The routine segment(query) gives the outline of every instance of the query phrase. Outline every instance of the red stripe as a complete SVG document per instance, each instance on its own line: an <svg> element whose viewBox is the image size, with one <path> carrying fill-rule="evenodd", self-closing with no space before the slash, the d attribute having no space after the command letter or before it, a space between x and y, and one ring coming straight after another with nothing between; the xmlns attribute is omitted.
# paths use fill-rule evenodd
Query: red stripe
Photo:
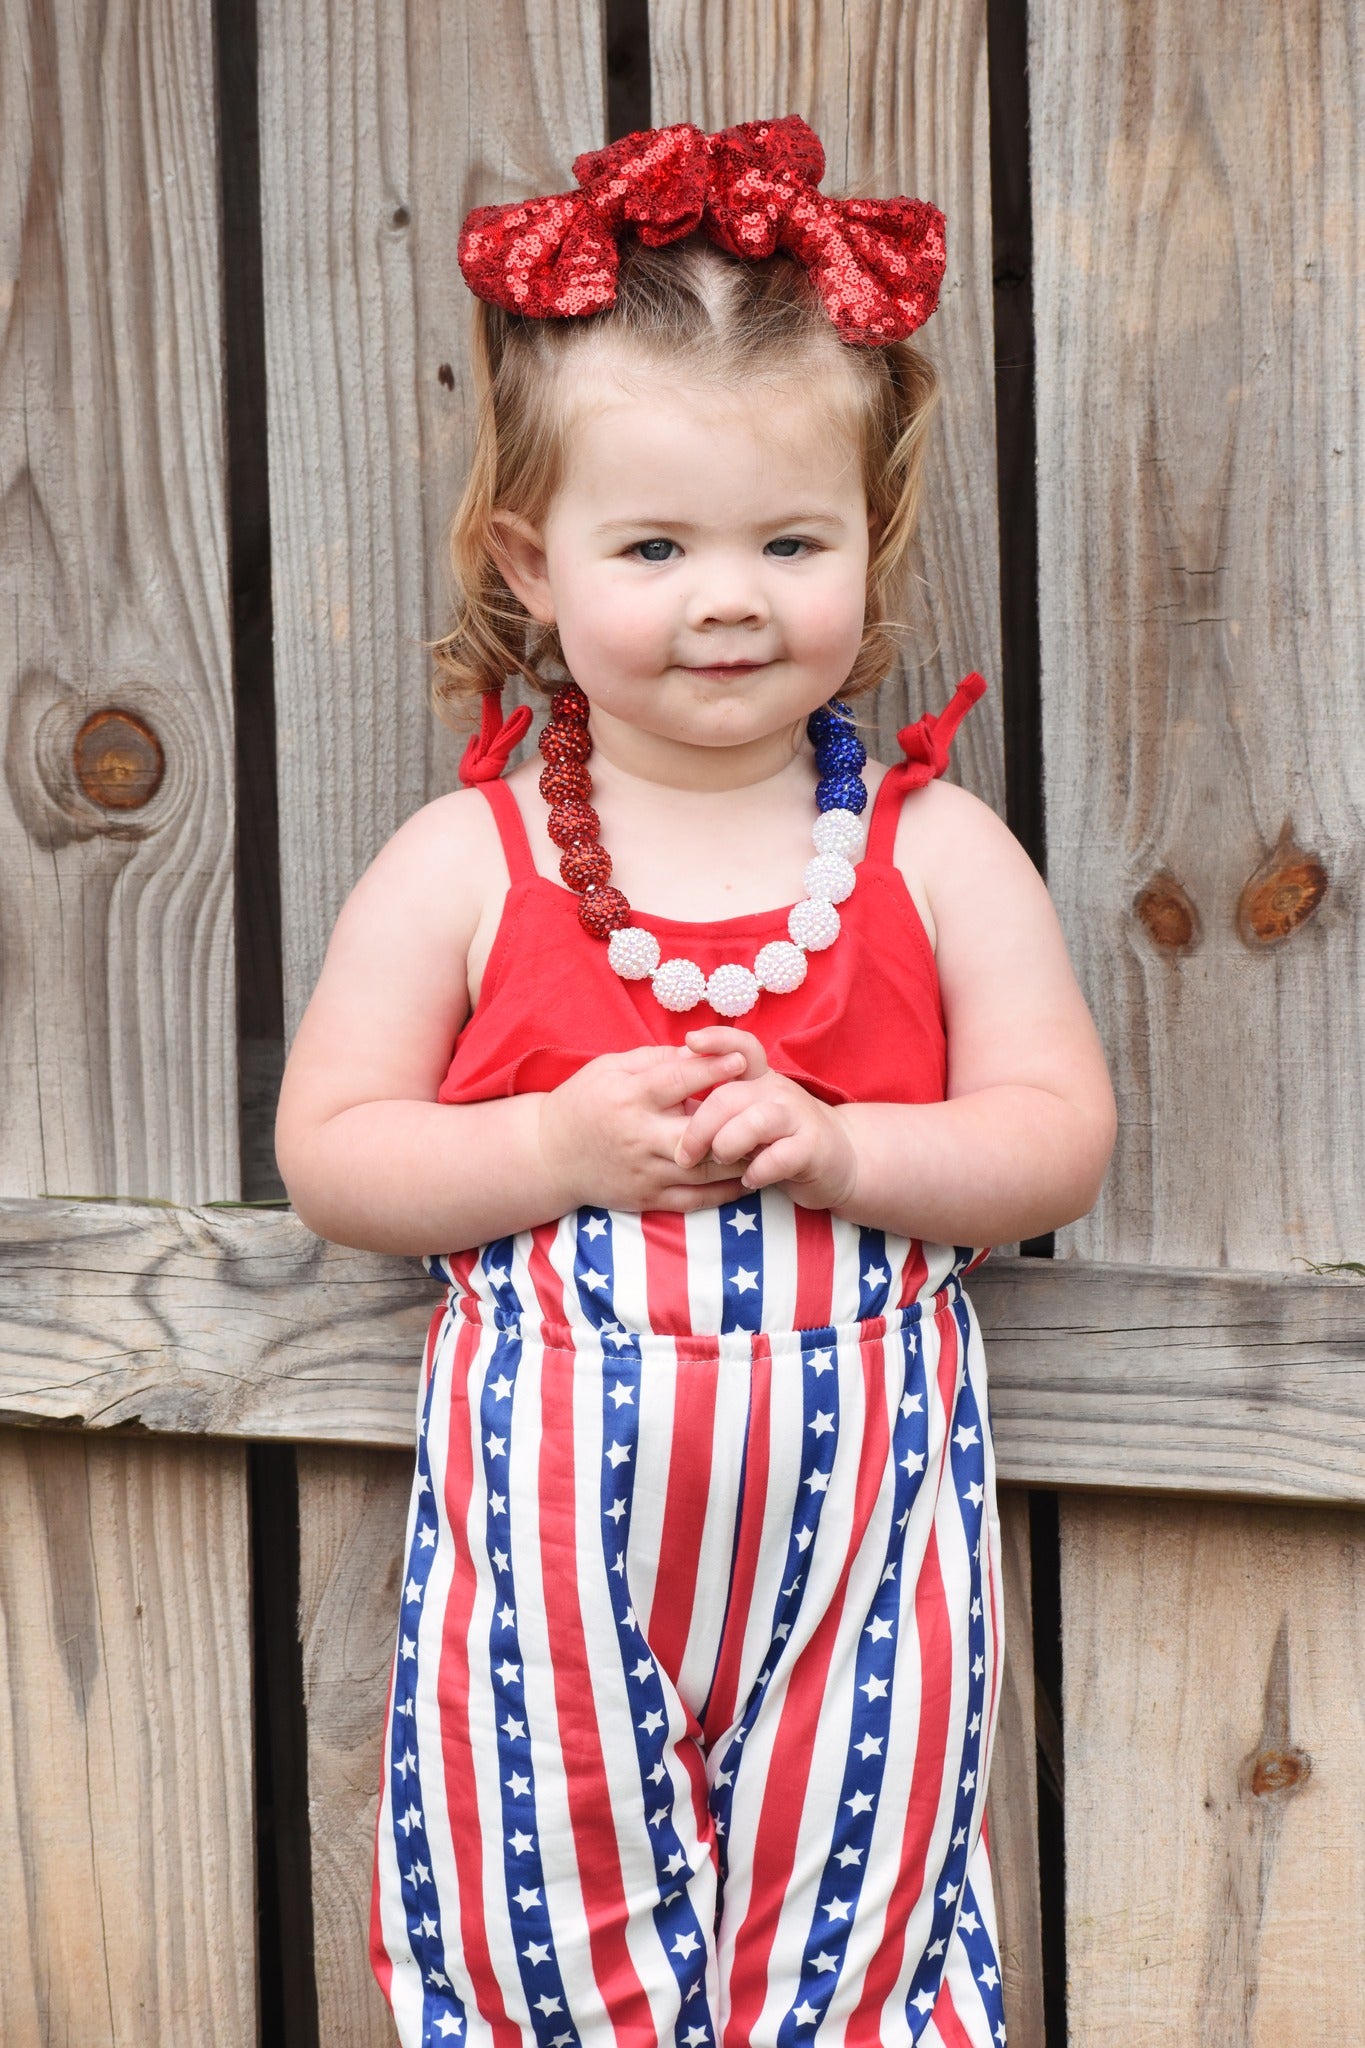
<svg viewBox="0 0 1365 2048"><path fill-rule="evenodd" d="M956 2010L948 1985L945 1980L931 2015L932 2022L941 2035L945 2048L973 2048L972 2040Z"/></svg>
<svg viewBox="0 0 1365 2048"><path fill-rule="evenodd" d="M676 1335L689 1333L691 1328L685 1215L666 1212L644 1212L640 1219L645 1248L647 1305L650 1330L657 1334Z"/></svg>
<svg viewBox="0 0 1365 2048"><path fill-rule="evenodd" d="M904 1309L915 1302L927 1280L928 1270L922 1243L912 1239L903 1271L903 1278L899 1305Z"/></svg>
<svg viewBox="0 0 1365 2048"><path fill-rule="evenodd" d="M653 1596L646 1632L651 1651L676 1688L680 1677L693 1611L702 1538L711 1486L712 1458L720 1347L714 1340L704 1348L694 1340L687 1348L688 1356L675 1358L672 1429L669 1468Z"/></svg>
<svg viewBox="0 0 1365 2048"><path fill-rule="evenodd" d="M943 1793L943 1774L952 1704L952 1631L939 1560L936 1530L931 1527L916 1590L915 1603L921 1674L920 1716L898 1877L887 1906L885 1924L889 1936L880 1943L845 2035L846 2048L879 2048L879 2016L903 1969L905 1927L923 1886L928 1849ZM941 1294L935 1308L941 1348L937 1381L940 1402L947 1421L951 1424L953 1383L956 1375L956 1323ZM944 1470L949 1470L950 1444L945 1440L943 1450Z"/></svg>
<svg viewBox="0 0 1365 2048"><path fill-rule="evenodd" d="M829 1212L797 1206L795 1213L795 1240L797 1268L797 1284L793 1323L798 1330L826 1328L831 1323L834 1270L833 1222Z"/></svg>
<svg viewBox="0 0 1365 2048"><path fill-rule="evenodd" d="M469 1634L477 1581L466 1533L474 1480L474 1457L470 1436L458 1423L469 1411L464 1398L453 1398L443 1502L452 1532L453 1572L443 1622L441 1657L438 1673L438 1715L444 1765L447 1806L459 1891L460 1936L464 1963L481 2016L490 2024L496 2041L520 2048L522 2030L509 2019L491 1961L483 1915L482 1827L473 1772L469 1701ZM451 1394L462 1397L481 1335L475 1324L463 1323L458 1331ZM477 1402L470 1420L477 1427Z"/></svg>
<svg viewBox="0 0 1365 2048"><path fill-rule="evenodd" d="M726 2048L747 2048L767 1994L768 1964L795 1857L806 1790L817 1749L821 1749L820 1726L832 1654L839 1634L849 1575L866 1533L881 1487L889 1441L882 1344L878 1342L860 1346L864 1383L864 1430L849 1536L837 1587L813 1635L789 1672L788 1688L768 1770L761 1810L750 1859L755 1881L745 1917L737 1933L731 1984L731 2015L725 2031Z"/></svg>
<svg viewBox="0 0 1365 2048"><path fill-rule="evenodd" d="M625 1942L628 1911L578 1588L576 1506L577 1484L573 1369L563 1354L549 1351L542 1371L542 1433L538 1481L543 1608L577 1871L587 1917L587 1935L595 1979L608 2014L618 2030L638 2027L640 2039L654 2039L653 2014ZM572 1941L577 1930L560 1929L560 1939Z"/></svg>
<svg viewBox="0 0 1365 2048"><path fill-rule="evenodd" d="M762 1333L754 1338L748 1427L739 1528L737 1532L731 1591L703 1726L706 1743L713 1744L734 1720L744 1644L762 1543L763 1525L767 1505L770 1449L772 1365L770 1342Z"/></svg>

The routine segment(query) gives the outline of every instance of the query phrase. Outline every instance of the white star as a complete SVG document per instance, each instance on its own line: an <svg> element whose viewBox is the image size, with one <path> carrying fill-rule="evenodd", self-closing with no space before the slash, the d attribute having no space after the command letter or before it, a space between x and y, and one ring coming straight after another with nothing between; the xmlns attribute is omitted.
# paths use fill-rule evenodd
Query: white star
<svg viewBox="0 0 1365 2048"><path fill-rule="evenodd" d="M998 2023L995 2032L995 2036L999 2043L1003 2045L1006 2040L1006 2031L1003 2021Z"/></svg>
<svg viewBox="0 0 1365 2048"><path fill-rule="evenodd" d="M505 1497L496 1493L489 1495L489 1503L490 1511L496 1515L504 1514L506 1510L506 1504Z"/></svg>
<svg viewBox="0 0 1365 2048"><path fill-rule="evenodd" d="M417 1757L409 1750L405 1750L401 1759L395 1764L395 1768L399 1775L405 1780L409 1769L416 1767Z"/></svg>
<svg viewBox="0 0 1365 2048"><path fill-rule="evenodd" d="M663 1727L665 1718L663 1714L655 1709L644 1716L638 1724L643 1733L651 1734Z"/></svg>
<svg viewBox="0 0 1365 2048"><path fill-rule="evenodd" d="M799 2024L814 2024L820 2017L819 2010L810 2004L809 2001L803 2000L793 2011L793 2018Z"/></svg>
<svg viewBox="0 0 1365 2048"><path fill-rule="evenodd" d="M978 1440L978 1432L975 1426L968 1426L964 1424L954 1432L954 1441L958 1446L960 1450L964 1450Z"/></svg>
<svg viewBox="0 0 1365 2048"><path fill-rule="evenodd" d="M896 1566L894 1561L887 1564L881 1576L879 1584L883 1584L894 1579L896 1572Z"/></svg>
<svg viewBox="0 0 1365 2048"><path fill-rule="evenodd" d="M963 1793L969 1792L974 1788L976 1781L976 1774L969 1770L964 1776L960 1788Z"/></svg>
<svg viewBox="0 0 1365 2048"><path fill-rule="evenodd" d="M973 1481L966 1490L963 1497L975 1508L980 1507L984 1498L984 1491L980 1484Z"/></svg>
<svg viewBox="0 0 1365 2048"><path fill-rule="evenodd" d="M618 1353L624 1347L628 1345L633 1341L620 1325L604 1323L601 1327L601 1334L616 1346Z"/></svg>
<svg viewBox="0 0 1365 2048"><path fill-rule="evenodd" d="M419 1542L424 1549L429 1549L435 1546L437 1529L432 1525L427 1525L420 1528L418 1532Z"/></svg>
<svg viewBox="0 0 1365 2048"><path fill-rule="evenodd" d="M970 1614L972 1619L980 1618L982 1610L981 1602L979 1596L973 1598L970 1610Z"/></svg>
<svg viewBox="0 0 1365 2048"><path fill-rule="evenodd" d="M981 1717L979 1713L975 1713L969 1722L968 1727L968 1731L971 1736L975 1736L979 1731L981 1723Z"/></svg>
<svg viewBox="0 0 1365 2048"><path fill-rule="evenodd" d="M755 1291L758 1285L758 1271L739 1268L734 1276L736 1288L738 1292Z"/></svg>
<svg viewBox="0 0 1365 2048"><path fill-rule="evenodd" d="M489 1383L489 1389L497 1400L507 1399L513 1391L513 1383L504 1375L500 1375L497 1379Z"/></svg>
<svg viewBox="0 0 1365 2048"><path fill-rule="evenodd" d="M888 1694L888 1682L872 1674L859 1689L863 1692L869 1701L884 1697Z"/></svg>
<svg viewBox="0 0 1365 2048"><path fill-rule="evenodd" d="M911 1451L908 1451L903 1459L899 1462L902 1469L912 1476L924 1468L926 1461L924 1454Z"/></svg>
<svg viewBox="0 0 1365 2048"><path fill-rule="evenodd" d="M592 1290L600 1290L608 1285L609 1275L589 1268L582 1277L583 1283Z"/></svg>
<svg viewBox="0 0 1365 2048"><path fill-rule="evenodd" d="M908 1393L901 1399L900 1410L902 1416L908 1418L910 1414L922 1411L922 1396L918 1393Z"/></svg>
<svg viewBox="0 0 1365 2048"><path fill-rule="evenodd" d="M498 1619L502 1626L509 1628L513 1626L515 1619L515 1610L509 1605L505 1603L498 1611Z"/></svg>
<svg viewBox="0 0 1365 2048"><path fill-rule="evenodd" d="M931 1959L936 1958L943 1953L945 1945L944 1939L940 1936L926 1950L926 1958Z"/></svg>
<svg viewBox="0 0 1365 2048"><path fill-rule="evenodd" d="M999 1980L999 1974L993 1965L986 1965L979 1974L979 1982L988 1988L994 1989Z"/></svg>
<svg viewBox="0 0 1365 2048"><path fill-rule="evenodd" d="M661 1824L669 1818L669 1810L666 1806L652 1812L648 1817L648 1825L653 1826Z"/></svg>
<svg viewBox="0 0 1365 2048"><path fill-rule="evenodd" d="M666 1775L666 1767L661 1758L647 1775L647 1781L653 1784L661 1782Z"/></svg>
<svg viewBox="0 0 1365 2048"><path fill-rule="evenodd" d="M411 1875L414 1881L419 1884L427 1884L430 1880L430 1868L420 1861L415 1861L412 1867Z"/></svg>
<svg viewBox="0 0 1365 2048"><path fill-rule="evenodd" d="M429 1938L434 1936L438 1930L438 1923L428 1914L424 1914L419 1923L420 1931Z"/></svg>
<svg viewBox="0 0 1365 2048"><path fill-rule="evenodd" d="M978 1679L982 1677L984 1673L984 1660L979 1654L973 1662L972 1669L972 1674L973 1678Z"/></svg>
<svg viewBox="0 0 1365 2048"><path fill-rule="evenodd" d="M838 1958L823 1951L811 1958L812 1967L821 1972L832 1971L838 1968Z"/></svg>
<svg viewBox="0 0 1365 2048"><path fill-rule="evenodd" d="M946 1905L950 1904L955 1900L957 1895L955 1887L951 1883L947 1883L939 1895L940 1901Z"/></svg>
<svg viewBox="0 0 1365 2048"><path fill-rule="evenodd" d="M653 1674L654 1666L652 1659L645 1657L641 1658L630 1674L638 1681L642 1681L649 1677Z"/></svg>
<svg viewBox="0 0 1365 2048"><path fill-rule="evenodd" d="M419 1472L416 1489L419 1496L423 1495L430 1490L430 1481L426 1473Z"/></svg>
<svg viewBox="0 0 1365 2048"><path fill-rule="evenodd" d="M804 1528L797 1532L796 1541L799 1550L804 1551L809 1547L813 1537L813 1530L809 1528Z"/></svg>
<svg viewBox="0 0 1365 2048"><path fill-rule="evenodd" d="M607 1224L604 1218L594 1216L587 1221L584 1227L584 1234L591 1241L605 1234L607 1230Z"/></svg>
<svg viewBox="0 0 1365 2048"><path fill-rule="evenodd" d="M864 1760L876 1755L880 1755L882 1750L883 1738L875 1738L866 1733L859 1743L853 1746Z"/></svg>
<svg viewBox="0 0 1365 2048"><path fill-rule="evenodd" d="M526 1796L530 1789L530 1781L528 1777L519 1773L512 1773L506 1782L514 1797Z"/></svg>
<svg viewBox="0 0 1365 2048"><path fill-rule="evenodd" d="M612 1507L606 1511L607 1517L618 1523L626 1511L626 1504L624 1498L618 1498L613 1503Z"/></svg>
<svg viewBox="0 0 1365 2048"><path fill-rule="evenodd" d="M726 1220L739 1236L757 1230L757 1218L750 1212L740 1210Z"/></svg>
<svg viewBox="0 0 1365 2048"><path fill-rule="evenodd" d="M774 1635L778 1638L784 1640L789 1636L791 1624L787 1623L783 1623L776 1626L774 1630Z"/></svg>
<svg viewBox="0 0 1365 2048"><path fill-rule="evenodd" d="M523 1831L519 1830L508 1837L509 1844L513 1850L514 1854L523 1855L530 1853L534 1846L534 1838Z"/></svg>
<svg viewBox="0 0 1365 2048"><path fill-rule="evenodd" d="M847 1867L860 1864L862 1860L863 1851L852 1847L846 1847L838 1853L836 1859L842 1867Z"/></svg>
<svg viewBox="0 0 1365 2048"><path fill-rule="evenodd" d="M562 2010L562 2000L557 1996L553 1996L547 1993L543 1995L536 2002L536 2008L545 2016Z"/></svg>
<svg viewBox="0 0 1365 2048"><path fill-rule="evenodd" d="M446 2012L440 2016L436 2022L436 2030L447 2038L461 2033L463 2021Z"/></svg>
<svg viewBox="0 0 1365 2048"><path fill-rule="evenodd" d="M404 1699L397 1704L395 1708L397 1714L407 1718L412 1718L415 1713L415 1705L411 1699Z"/></svg>
<svg viewBox="0 0 1365 2048"><path fill-rule="evenodd" d="M690 2028L683 2038L683 2048L702 2048L708 2037L706 2030L697 2024Z"/></svg>
<svg viewBox="0 0 1365 2048"><path fill-rule="evenodd" d="M415 1659L416 1653L416 1646L415 1639L401 1638L401 1656L406 1659Z"/></svg>
<svg viewBox="0 0 1365 2048"><path fill-rule="evenodd" d="M828 1917L832 1920L847 1921L851 1910L852 1902L836 1899L831 1900L826 1910Z"/></svg>
<svg viewBox="0 0 1365 2048"><path fill-rule="evenodd" d="M973 1934L978 1930L980 1923L978 1917L972 1912L964 1910L959 1916L958 1925L969 1934Z"/></svg>
<svg viewBox="0 0 1365 2048"><path fill-rule="evenodd" d="M860 1814L871 1809L873 1805L873 1800L871 1795L865 1792L857 1792L848 1799L845 1803L854 1815Z"/></svg>
<svg viewBox="0 0 1365 2048"><path fill-rule="evenodd" d="M820 1437L833 1431L834 1425L833 1412L817 1412L816 1417L808 1426L811 1431Z"/></svg>
<svg viewBox="0 0 1365 2048"><path fill-rule="evenodd" d="M624 1405L633 1404L633 1388L625 1383L619 1382L614 1384L610 1390L610 1395L617 1410Z"/></svg>
<svg viewBox="0 0 1365 2048"><path fill-rule="evenodd" d="M612 1569L615 1575L624 1577L624 1552L618 1552L614 1563Z"/></svg>
<svg viewBox="0 0 1365 2048"><path fill-rule="evenodd" d="M403 1828L405 1835L410 1834L413 1827L422 1823L422 1812L411 1804L403 1815L399 1817L398 1824Z"/></svg>
<svg viewBox="0 0 1365 2048"><path fill-rule="evenodd" d="M962 1846L966 1840L966 1828L959 1828L955 1833L952 1839L951 1846L954 1850Z"/></svg>
<svg viewBox="0 0 1365 2048"><path fill-rule="evenodd" d="M919 2012L924 2013L931 2011L936 2001L935 1994L926 1988L914 1996L911 2002Z"/></svg>
<svg viewBox="0 0 1365 2048"><path fill-rule="evenodd" d="M426 1982L429 1987L447 1988L450 1980L438 1970L432 1969L426 1974Z"/></svg>
<svg viewBox="0 0 1365 2048"><path fill-rule="evenodd" d="M864 1283L868 1286L879 1286L885 1284L889 1278L888 1271L878 1266L872 1266L862 1275Z"/></svg>
<svg viewBox="0 0 1365 2048"><path fill-rule="evenodd" d="M813 1351L809 1354L808 1363L816 1376L821 1376L832 1367L833 1360L831 1351L827 1349Z"/></svg>
<svg viewBox="0 0 1365 2048"><path fill-rule="evenodd" d="M628 1445L617 1443L610 1446L606 1453L607 1459L614 1469L629 1460L631 1453Z"/></svg>
<svg viewBox="0 0 1365 2048"><path fill-rule="evenodd" d="M489 1266L485 1269L488 1278L496 1287L505 1285L508 1277L507 1270L501 1267Z"/></svg>
<svg viewBox="0 0 1365 2048"><path fill-rule="evenodd" d="M699 1937L694 1933L689 1931L679 1935L677 1939L672 1945L672 1953L684 1958L690 1955L699 1945Z"/></svg>
<svg viewBox="0 0 1365 2048"><path fill-rule="evenodd" d="M505 1455L506 1446L505 1439L491 1433L485 1440L485 1448L491 1458Z"/></svg>
<svg viewBox="0 0 1365 2048"><path fill-rule="evenodd" d="M678 1874L686 1865L686 1857L683 1851L677 1850L664 1866L665 1874L672 1876Z"/></svg>
<svg viewBox="0 0 1365 2048"><path fill-rule="evenodd" d="M882 1617L876 1617L868 1624L867 1631L874 1643L889 1638L893 1632L893 1625L889 1618Z"/></svg>
<svg viewBox="0 0 1365 2048"><path fill-rule="evenodd" d="M531 1942L522 1951L523 1956L531 1962L533 1966L543 1965L549 1961L550 1955L550 1949L548 1944Z"/></svg>
<svg viewBox="0 0 1365 2048"><path fill-rule="evenodd" d="M523 1885L513 1897L518 1906L525 1912L531 1906L540 1903L540 1889Z"/></svg>
<svg viewBox="0 0 1365 2048"><path fill-rule="evenodd" d="M502 1725L503 1731L510 1739L524 1738L526 1734L525 1724L521 1720L509 1715Z"/></svg>
<svg viewBox="0 0 1365 2048"><path fill-rule="evenodd" d="M830 1473L817 1471L809 1475L806 1482L807 1487L816 1492L824 1493L828 1491Z"/></svg>
<svg viewBox="0 0 1365 2048"><path fill-rule="evenodd" d="M506 1684L510 1684L518 1680L520 1675L520 1666L504 1659L502 1663L495 1668L497 1676Z"/></svg>

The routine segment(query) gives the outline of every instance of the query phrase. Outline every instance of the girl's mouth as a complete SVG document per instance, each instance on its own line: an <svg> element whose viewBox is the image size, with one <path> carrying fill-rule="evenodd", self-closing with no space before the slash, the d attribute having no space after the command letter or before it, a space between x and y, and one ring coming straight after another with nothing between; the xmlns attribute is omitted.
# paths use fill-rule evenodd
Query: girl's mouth
<svg viewBox="0 0 1365 2048"><path fill-rule="evenodd" d="M715 676L737 675L754 671L768 664L760 662L739 662L724 664L698 665L690 668L689 672Z"/></svg>

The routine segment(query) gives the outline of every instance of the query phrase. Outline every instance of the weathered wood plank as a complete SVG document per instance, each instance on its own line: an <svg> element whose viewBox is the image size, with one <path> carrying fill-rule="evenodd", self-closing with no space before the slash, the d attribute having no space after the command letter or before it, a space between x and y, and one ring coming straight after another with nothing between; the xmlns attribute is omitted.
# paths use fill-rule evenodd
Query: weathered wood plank
<svg viewBox="0 0 1365 2048"><path fill-rule="evenodd" d="M1085 2048L1164 2048L1175 2040L1219 2048L1284 2048L1285 2043L1361 2040L1360 1956L1365 1938L1365 1596L1365 1522L1355 1513L1072 1498L1063 1502L1069 2032Z"/></svg>
<svg viewBox="0 0 1365 2048"><path fill-rule="evenodd" d="M0 1430L0 1664L8 1679L0 1695L0 2037L8 2048L50 2048L57 2042L127 2048L242 2048L256 2039L254 1846L245 1454L241 1446L155 1444Z"/></svg>
<svg viewBox="0 0 1365 2048"><path fill-rule="evenodd" d="M879 693L879 751L894 760L896 727L943 702L962 674L975 667L998 680L1000 635L993 352L992 252L985 0L950 5L948 0L744 0L650 0L653 118L656 123L691 120L709 131L740 121L797 112L813 126L827 149L827 189L910 193L934 200L947 216L949 263L940 309L918 339L944 375L945 391L926 487L922 556L925 616L907 640L905 661ZM998 693L965 726L957 748L963 780L1003 812L1004 788Z"/></svg>
<svg viewBox="0 0 1365 2048"><path fill-rule="evenodd" d="M308 1733L308 1769L315 1964L320 2041L330 2048L392 2048L394 2028L368 1962L370 1893L385 1705L398 1616L405 1520L413 1460L396 1453L307 1448L299 1452L300 1618Z"/></svg>
<svg viewBox="0 0 1365 2048"><path fill-rule="evenodd" d="M0 942L6 993L0 1012L0 1187L16 1193L123 1193L191 1201L235 1195L238 1185L233 951L232 710L224 472L219 212L212 9L207 0L120 0L94 11L39 2L0 10L0 523L0 696L6 770L0 781ZM81 742L88 720L115 710Z"/></svg>
<svg viewBox="0 0 1365 2048"><path fill-rule="evenodd" d="M260 13L261 140L286 1028L291 1035L318 973L329 932L344 896L383 842L417 806L454 783L455 747L428 710L425 641L441 631L449 592L444 539L460 484L471 404L466 342L469 299L454 258L459 223L469 206L570 185L573 155L604 140L603 33L599 0L524 0L516 8L406 6L403 0L269 0Z"/></svg>
<svg viewBox="0 0 1365 2048"><path fill-rule="evenodd" d="M988 1831L997 1910L1009 2048L1044 2048L1037 1813L1037 1783L1028 1493L1018 1488L1001 1488L999 1498L1002 1545L1005 1658L988 1805Z"/></svg>
<svg viewBox="0 0 1365 2048"><path fill-rule="evenodd" d="M421 1343L439 1293L417 1264L321 1244L288 1211L0 1201L0 1417L13 1421L395 1446L411 1444ZM1365 1501L1365 1286L1351 1279L1281 1274L1185 1273L1031 1260L999 1260L972 1275L971 1292L986 1331L1000 1475L1006 1483L1143 1488L1312 1500Z"/></svg>
<svg viewBox="0 0 1365 2048"><path fill-rule="evenodd" d="M1305 9L1265 0L1193 13L1177 0L1040 0L1030 9L1038 413L1040 590L1049 879L1117 1078L1121 1135L1101 1204L1064 1238L1072 1253L1153 1264L1259 1266L1365 1257L1365 834L1365 724L1358 709L1365 611L1365 496L1359 481L1365 266L1358 141L1365 125L1365 53L1360 10L1345 0Z"/></svg>

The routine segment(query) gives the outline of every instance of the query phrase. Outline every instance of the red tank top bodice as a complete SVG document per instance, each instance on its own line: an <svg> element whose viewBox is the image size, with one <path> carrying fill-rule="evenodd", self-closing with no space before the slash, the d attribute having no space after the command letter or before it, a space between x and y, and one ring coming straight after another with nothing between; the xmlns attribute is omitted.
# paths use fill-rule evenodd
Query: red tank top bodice
<svg viewBox="0 0 1365 2048"><path fill-rule="evenodd" d="M719 1017L705 1002L681 1015L659 1005L648 980L624 981L609 965L606 945L583 931L577 894L537 872L516 799L499 779L479 783L494 812L511 879L476 1006L460 1034L437 1100L449 1104L551 1090L596 1056L653 1042L681 1044L690 1030L730 1022L761 1040L771 1065L829 1103L942 1101L946 1087L946 1040L934 952L892 852L902 798L944 771L956 726L987 686L975 673L965 678L941 715L924 717L898 735L906 758L885 775L873 801L867 841L854 892L840 908L842 930L833 947L809 954L806 978L795 992L761 994L754 1008L737 1020ZM749 965L764 942L785 937L790 906L700 925L633 912L633 921L659 938L664 957L690 957L706 975L729 960Z"/></svg>

